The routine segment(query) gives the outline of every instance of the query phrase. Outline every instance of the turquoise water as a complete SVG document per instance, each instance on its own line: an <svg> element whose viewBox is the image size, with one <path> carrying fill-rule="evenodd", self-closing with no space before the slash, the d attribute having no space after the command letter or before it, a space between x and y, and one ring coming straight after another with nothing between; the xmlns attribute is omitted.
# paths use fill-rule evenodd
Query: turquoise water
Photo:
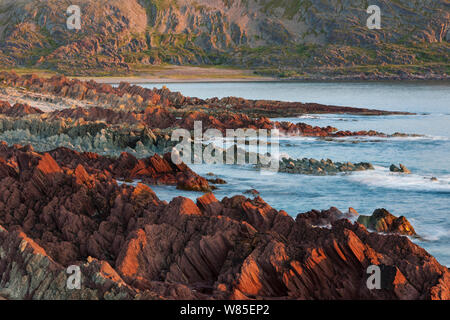
<svg viewBox="0 0 450 320"><path fill-rule="evenodd" d="M293 157L329 158L335 161L372 162L377 170L345 175L321 177L301 175L278 174L265 177L248 166L191 166L199 175L212 172L229 182L215 192L217 198L238 194L252 188L257 189L265 200L276 209L283 209L293 215L313 209L326 209L333 205L343 211L353 206L360 214L371 214L374 209L384 207L396 216L405 215L425 240L416 242L437 258L440 263L450 267L450 82L363 82L325 83L315 82L269 83L188 83L146 85L149 87L159 87L166 85L169 89L200 98L235 96L247 98L308 102L413 112L418 115L380 117L341 115L305 115L299 118L279 119L321 126L329 125L346 130L363 130L372 129L388 133L400 132L420 134L424 137L396 138L345 138L327 141L314 138L292 137L280 139L281 152ZM170 201L174 195L182 195L195 199L199 194L179 191L169 187L153 187L159 198ZM414 173L408 176L389 173L388 167L393 163L403 163ZM430 177L436 177L439 181L431 181Z"/></svg>

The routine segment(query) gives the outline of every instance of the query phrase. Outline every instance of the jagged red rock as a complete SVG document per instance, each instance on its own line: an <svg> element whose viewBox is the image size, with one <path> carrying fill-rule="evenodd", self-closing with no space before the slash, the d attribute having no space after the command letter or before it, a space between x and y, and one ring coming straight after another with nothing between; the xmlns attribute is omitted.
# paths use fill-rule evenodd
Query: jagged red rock
<svg viewBox="0 0 450 320"><path fill-rule="evenodd" d="M20 76L14 73L0 72L0 80L8 86L19 87L25 87L31 91L74 99L104 106L105 108L96 107L85 110L79 108L52 112L50 118L64 118L83 119L88 121L103 120L111 124L141 124L153 129L183 128L193 130L195 121L201 121L204 130L211 128L218 129L225 133L226 129L246 128L251 129L279 129L282 134L322 137L368 136L385 136L385 134L373 130L353 132L349 131L340 131L332 127L319 127L301 123L271 121L268 117L292 117L307 113L344 113L370 115L401 114L397 112L322 105L311 103L288 102L257 100L249 100L231 97L220 99L215 98L204 100L196 98L185 97L178 92L172 92L166 88L158 89L149 89L123 82L117 87L90 81L71 80L63 76L56 76L46 79L33 75Z"/></svg>
<svg viewBox="0 0 450 320"><path fill-rule="evenodd" d="M240 195L218 201L211 193L200 197L196 202L179 196L168 203L159 200L150 188L142 184L136 186L118 185L113 178L115 159L108 160L94 154L78 154L65 148L43 155L25 147L0 145L0 152L0 239L0 295L8 299L77 298L153 299L158 298L185 299L260 299L264 298L291 299L450 299L450 272L424 250L403 236L370 233L362 225L345 220L345 215L335 208L301 214L294 220L286 212L273 209L259 197L252 200ZM81 291L69 291L65 286L65 268L73 264L81 266L83 281ZM383 272L384 286L381 290L369 290L366 285L366 270L369 265L379 265ZM136 166L137 160L123 154L119 163L125 165L124 172ZM155 166L160 172L168 170L160 158ZM41 183L46 178L45 189Z"/></svg>

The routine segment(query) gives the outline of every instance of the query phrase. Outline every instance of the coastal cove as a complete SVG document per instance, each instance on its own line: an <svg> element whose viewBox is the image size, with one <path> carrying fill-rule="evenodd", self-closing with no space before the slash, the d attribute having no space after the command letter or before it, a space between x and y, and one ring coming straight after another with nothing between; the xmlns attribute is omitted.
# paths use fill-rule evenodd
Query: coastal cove
<svg viewBox="0 0 450 320"><path fill-rule="evenodd" d="M251 167L194 165L191 169L203 176L210 172L227 181L226 185L220 185L215 194L218 199L254 189L258 190L262 198L275 208L285 210L292 216L314 209L327 209L333 205L344 212L351 206L361 214L370 214L377 208L385 208L397 216L404 215L425 240L414 240L437 258L440 263L450 266L450 224L449 220L450 184L450 98L450 82L265 82L257 83L249 82L244 83L187 83L147 84L142 86L149 88L165 86L173 91L179 91L184 95L203 98L237 96L252 99L269 99L285 101L298 101L416 113L416 115L367 116L331 114L316 115L304 115L297 118L274 119L280 121L303 122L315 126L332 126L342 130L361 130L372 129L387 133L401 132L424 135L420 137L389 138L369 137L352 137L329 139L306 137L283 137L280 142L281 152L295 158L330 159L334 161L371 162L376 170L335 176L323 176L293 175L281 173L269 178L263 176ZM180 195L194 199L198 197L197 193L183 192L169 186L151 186L161 199L169 201L175 196ZM413 172L409 176L389 173L389 165L403 163ZM432 181L433 176L439 180Z"/></svg>
<svg viewBox="0 0 450 320"><path fill-rule="evenodd" d="M419 88L407 91L405 97L414 97L414 108L402 106L403 111L347 107L325 104L244 99L237 97L200 99L162 88L149 89L123 82L115 86L57 76L49 78L0 72L0 213L0 250L1 280L0 299L56 298L71 299L249 299L449 299L448 241L448 150L447 117L446 90L424 100ZM209 150L209 144L222 141L227 130L251 128L265 131L276 129L281 133L281 157L269 159L280 169L270 175L262 174L267 157L260 157L256 166L240 164L237 156L227 165L192 165L192 159L183 158L184 164L173 157L174 137L183 131L189 141L201 122L202 129L213 129L220 134L197 143L199 151ZM78 265L85 280L80 290L65 290L67 266ZM374 265L380 267L381 277L387 279L385 290L373 290L366 281L366 272ZM279 100L288 99L270 85L262 88ZM248 150L245 157L255 154L254 144L238 142L238 147ZM439 104L425 113L421 111L426 101ZM31 282L18 281L28 277L40 284L37 290ZM388 96L386 91L378 90L379 97ZM203 94L213 93L207 88L201 88ZM301 92L301 86L289 92ZM42 272L33 271L45 265Z"/></svg>
<svg viewBox="0 0 450 320"><path fill-rule="evenodd" d="M450 0L342 1L302 0L85 0L72 3L54 0L0 0L0 303L12 301L128 301L171 319L247 317L285 319L310 304L316 313L329 308L336 315L339 300L344 303L344 315L359 302L378 302L450 300Z"/></svg>

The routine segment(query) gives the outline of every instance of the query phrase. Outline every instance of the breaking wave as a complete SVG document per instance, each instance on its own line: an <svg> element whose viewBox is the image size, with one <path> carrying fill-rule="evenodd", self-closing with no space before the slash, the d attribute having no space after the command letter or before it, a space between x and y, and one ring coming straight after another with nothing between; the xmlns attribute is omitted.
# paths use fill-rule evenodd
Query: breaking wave
<svg viewBox="0 0 450 320"><path fill-rule="evenodd" d="M432 180L433 176L424 176L413 174L392 173L387 168L375 166L375 170L360 172L356 172L346 177L351 181L373 187L377 187L393 189L413 191L438 192L450 193L450 175L436 176L437 180Z"/></svg>

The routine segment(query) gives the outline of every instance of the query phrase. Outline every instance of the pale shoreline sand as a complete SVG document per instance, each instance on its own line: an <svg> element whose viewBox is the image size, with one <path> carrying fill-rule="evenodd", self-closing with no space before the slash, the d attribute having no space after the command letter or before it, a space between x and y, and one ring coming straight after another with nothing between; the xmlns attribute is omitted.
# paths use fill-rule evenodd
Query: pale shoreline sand
<svg viewBox="0 0 450 320"><path fill-rule="evenodd" d="M256 75L253 70L237 69L221 67L176 66L170 65L165 65L161 66L150 66L122 75L100 75L76 76L66 75L66 77L86 81L93 80L99 83L112 84L116 84L124 81L136 84L159 83L207 82L244 82L281 81L276 77L272 77ZM42 77L47 78L58 75L57 71L21 68L1 69L0 67L0 71L16 71L19 75L28 74L35 74Z"/></svg>
<svg viewBox="0 0 450 320"><path fill-rule="evenodd" d="M449 77L439 78L429 78L421 76L413 76L408 79L401 79L386 77L362 77L361 74L334 76L315 75L306 76L303 78L282 78L271 76L267 76L257 75L253 70L226 68L228 67L194 66L185 66L164 65L160 66L150 66L122 75L100 75L76 76L66 75L66 77L79 80L86 81L92 80L98 83L117 85L121 82L127 82L138 85L149 84L193 83L228 83L232 82L236 83L255 82L325 82L380 81L395 81L393 82L418 81L449 81ZM19 68L3 69L0 68L0 71L16 71L19 75L28 74L34 74L46 78L53 76L58 75L56 71L36 69Z"/></svg>
<svg viewBox="0 0 450 320"><path fill-rule="evenodd" d="M111 84L116 84L122 82L127 82L135 84L149 84L156 83L154 84L167 83L184 83L188 82L195 83L218 83L241 82L271 82L275 81L282 82L276 78L265 78L261 77L249 78L189 78L182 79L164 78L137 77L77 77L77 79L86 81L93 80L98 83Z"/></svg>
<svg viewBox="0 0 450 320"><path fill-rule="evenodd" d="M94 80L99 83L106 83L110 84L115 83L119 83L123 81L137 84L156 83L171 83L194 82L248 82L271 81L276 81L280 79L273 77L256 76L252 70L246 70L227 68L205 67L181 66L154 66L146 69L142 70L134 75L116 76L110 76L98 77L94 76L90 77L76 77L81 80Z"/></svg>

